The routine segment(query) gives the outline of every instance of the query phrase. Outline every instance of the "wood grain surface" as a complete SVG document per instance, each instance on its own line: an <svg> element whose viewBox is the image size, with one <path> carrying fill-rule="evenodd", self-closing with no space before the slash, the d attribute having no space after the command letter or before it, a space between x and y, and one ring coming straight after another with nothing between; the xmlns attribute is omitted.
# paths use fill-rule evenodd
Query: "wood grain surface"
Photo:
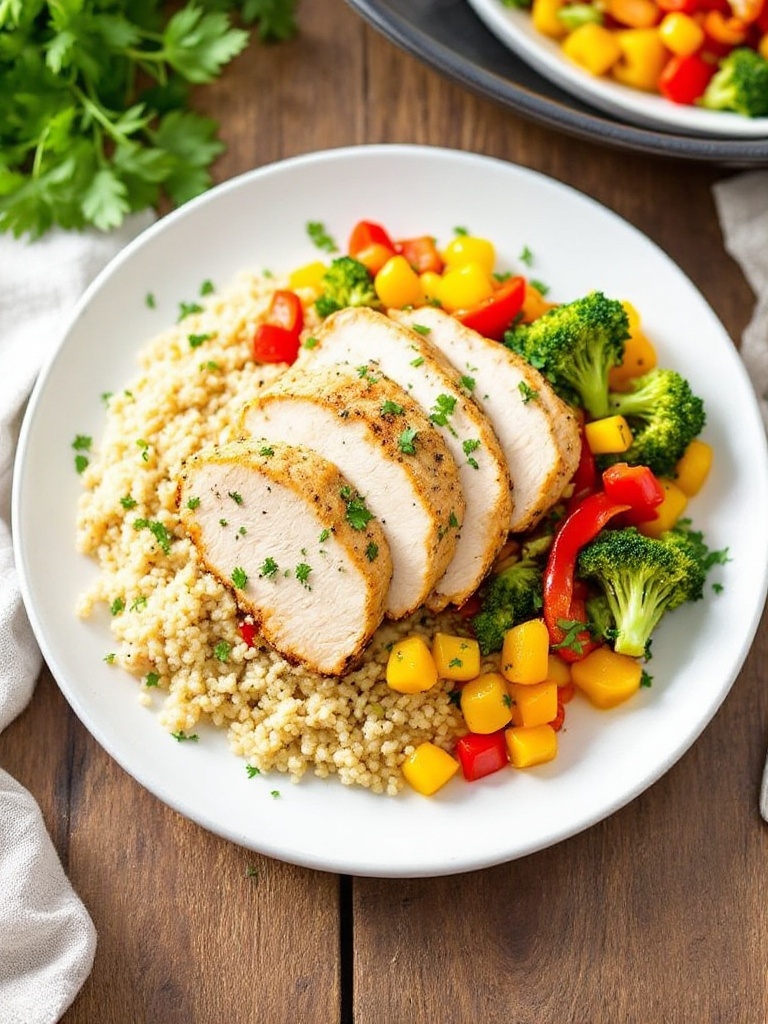
<svg viewBox="0 0 768 1024"><path fill-rule="evenodd" d="M768 830L757 814L758 787L766 746L768 621L765 617L742 673L715 719L686 755L655 785L611 818L556 847L498 867L451 878L408 880L349 879L286 865L236 847L178 816L128 777L82 728L45 669L29 707L0 738L0 763L37 797L65 867L93 917L99 936L93 972L64 1019L65 1024L486 1024L761 1024L768 1020ZM737 341L755 303L748 284L724 250L710 187L736 170L637 156L560 136L461 89L380 37L340 0L302 0L299 38L275 47L253 43L217 83L200 91L198 105L220 121L229 148L216 167L217 181L293 154L370 142L414 142L461 148L500 157L546 173L591 195L646 233L682 266Z"/></svg>

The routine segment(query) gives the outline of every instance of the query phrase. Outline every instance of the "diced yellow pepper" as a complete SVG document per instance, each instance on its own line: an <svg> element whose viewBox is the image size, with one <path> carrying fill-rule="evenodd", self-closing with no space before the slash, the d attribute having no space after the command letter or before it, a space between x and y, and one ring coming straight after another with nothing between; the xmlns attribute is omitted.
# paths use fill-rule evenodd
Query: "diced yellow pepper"
<svg viewBox="0 0 768 1024"><path fill-rule="evenodd" d="M490 275L477 262L469 262L447 270L442 276L438 289L437 298L444 309L450 312L471 308L493 294L494 288Z"/></svg>
<svg viewBox="0 0 768 1024"><path fill-rule="evenodd" d="M501 656L501 672L508 682L529 685L545 681L549 670L549 634L543 619L533 619L514 626L505 632Z"/></svg>
<svg viewBox="0 0 768 1024"><path fill-rule="evenodd" d="M392 250L387 246L380 243L372 243L372 244L358 251L354 258L365 266L371 274L376 275L392 257Z"/></svg>
<svg viewBox="0 0 768 1024"><path fill-rule="evenodd" d="M622 59L611 68L611 74L621 83L638 89L656 92L660 75L668 59L669 55L659 36L658 30L654 28L631 28L617 32L617 38L622 51Z"/></svg>
<svg viewBox="0 0 768 1024"><path fill-rule="evenodd" d="M554 304L547 301L542 293L533 285L529 282L526 282L525 293L523 304L521 311L521 321L525 323L531 322L537 319L554 306Z"/></svg>
<svg viewBox="0 0 768 1024"><path fill-rule="evenodd" d="M574 29L562 42L562 51L570 59L593 75L601 76L606 74L621 55L621 50L613 32L609 29L595 22L587 22Z"/></svg>
<svg viewBox="0 0 768 1024"><path fill-rule="evenodd" d="M617 653L608 647L599 647L581 659L573 663L571 670L573 682L588 698L594 705L602 709L609 709L628 699L638 690L642 676L642 668L640 662L634 658Z"/></svg>
<svg viewBox="0 0 768 1024"><path fill-rule="evenodd" d="M519 711L521 725L528 727L551 723L557 715L558 695L558 688L556 683L552 681L546 681L530 685L510 684L509 689L515 708Z"/></svg>
<svg viewBox="0 0 768 1024"><path fill-rule="evenodd" d="M488 734L498 731L511 721L511 699L507 690L505 679L499 673L488 672L465 684L461 689L460 706L468 729L473 733Z"/></svg>
<svg viewBox="0 0 768 1024"><path fill-rule="evenodd" d="M413 789L425 796L431 796L446 784L460 768L460 763L443 749L429 742L423 742L406 758L402 766L403 775Z"/></svg>
<svg viewBox="0 0 768 1024"><path fill-rule="evenodd" d="M553 760L557 754L557 734L553 728L547 724L529 727L521 726L513 726L505 731L505 737L512 765L517 768L526 768Z"/></svg>
<svg viewBox="0 0 768 1024"><path fill-rule="evenodd" d="M768 31L760 37L756 48L760 55L766 60L768 60Z"/></svg>
<svg viewBox="0 0 768 1024"><path fill-rule="evenodd" d="M532 0L531 11L532 24L536 31L555 39L561 39L568 33L564 23L558 15L566 0Z"/></svg>
<svg viewBox="0 0 768 1024"><path fill-rule="evenodd" d="M415 635L396 642L391 649L386 668L386 681L390 688L402 693L412 694L426 691L435 685L438 679L437 668L427 643L421 636Z"/></svg>
<svg viewBox="0 0 768 1024"><path fill-rule="evenodd" d="M323 289L323 277L327 273L328 269L327 265L320 261L315 261L295 269L289 276L289 285L290 289L296 291L304 289L309 289L315 292L319 295Z"/></svg>
<svg viewBox="0 0 768 1024"><path fill-rule="evenodd" d="M711 469L713 458L713 448L708 444L698 439L694 439L689 444L676 466L675 484L689 498L695 496L705 483Z"/></svg>
<svg viewBox="0 0 768 1024"><path fill-rule="evenodd" d="M636 328L631 333L625 344L624 354L622 362L619 366L613 367L609 370L608 380L610 390L623 390L635 377L640 376L648 372L656 366L657 360L655 348L643 332Z"/></svg>
<svg viewBox="0 0 768 1024"><path fill-rule="evenodd" d="M465 682L478 677L480 670L480 655L479 644L477 640L460 636L455 636L440 632L436 632L433 639L432 650L432 655L440 678L455 681Z"/></svg>
<svg viewBox="0 0 768 1024"><path fill-rule="evenodd" d="M433 271L425 271L418 276L421 283L426 302L432 302L437 299L441 280L441 275Z"/></svg>
<svg viewBox="0 0 768 1024"><path fill-rule="evenodd" d="M684 492L671 480L660 478L660 483L664 491L664 498L660 505L656 506L657 518L638 524L638 530L647 537L657 538L664 532L674 526L687 507L688 499Z"/></svg>
<svg viewBox="0 0 768 1024"><path fill-rule="evenodd" d="M396 255L389 258L375 276L374 285L377 296L385 307L400 309L407 306L422 306L425 300L423 288L418 276L403 255Z"/></svg>
<svg viewBox="0 0 768 1024"><path fill-rule="evenodd" d="M594 454L622 453L628 450L633 440L632 432L625 418L620 415L606 417L586 423L584 428L585 436L590 451Z"/></svg>
<svg viewBox="0 0 768 1024"><path fill-rule="evenodd" d="M570 665L556 654L550 654L548 657L548 667L546 679L554 683L559 687L568 686L571 682L571 674Z"/></svg>
<svg viewBox="0 0 768 1024"><path fill-rule="evenodd" d="M705 33L699 22L689 15L679 11L673 11L665 15L658 27L660 37L666 48L676 55L681 56L688 56L698 51L705 39Z"/></svg>
<svg viewBox="0 0 768 1024"><path fill-rule="evenodd" d="M441 255L448 270L470 263L478 264L489 276L493 273L496 260L495 248L492 242L486 239L468 235L457 235L445 248Z"/></svg>
<svg viewBox="0 0 768 1024"><path fill-rule="evenodd" d="M607 12L613 20L624 26L633 29L647 29L656 25L659 15L659 8L654 0L607 0Z"/></svg>

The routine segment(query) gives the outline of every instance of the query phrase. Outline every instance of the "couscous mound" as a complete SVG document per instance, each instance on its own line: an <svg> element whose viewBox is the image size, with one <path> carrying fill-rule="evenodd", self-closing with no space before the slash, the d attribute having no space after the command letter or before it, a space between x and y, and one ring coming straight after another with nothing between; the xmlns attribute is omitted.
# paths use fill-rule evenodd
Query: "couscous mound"
<svg viewBox="0 0 768 1024"><path fill-rule="evenodd" d="M108 661L138 677L141 699L151 706L153 693L164 693L160 722L170 733L189 735L201 721L226 729L232 752L263 772L281 771L298 781L309 769L322 778L336 773L342 782L394 795L402 788L401 763L425 739L451 750L457 736L466 730L447 683L415 696L395 693L383 679L391 643L415 632L430 638L436 629L456 632L457 624L448 613L436 618L420 614L398 623L385 623L375 635L360 666L340 679L323 677L289 663L257 638L249 643L242 634L243 621L230 590L202 568L196 547L185 534L177 510L177 480L184 460L204 446L234 439L241 406L284 368L254 363L251 340L275 289L285 283L256 274L242 274L227 290L209 295L172 327L159 334L141 351L136 379L108 398L105 429L81 478L85 489L78 508L77 547L98 562L98 577L78 603L78 613L85 618L102 602L109 608L114 647Z"/></svg>

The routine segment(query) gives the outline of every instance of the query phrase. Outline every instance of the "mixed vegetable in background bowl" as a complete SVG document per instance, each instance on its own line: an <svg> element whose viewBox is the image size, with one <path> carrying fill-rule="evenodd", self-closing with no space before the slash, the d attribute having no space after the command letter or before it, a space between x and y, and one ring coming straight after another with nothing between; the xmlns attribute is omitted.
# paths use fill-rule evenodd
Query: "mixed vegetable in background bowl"
<svg viewBox="0 0 768 1024"><path fill-rule="evenodd" d="M535 30L559 43L566 58L591 75L607 78L643 92L656 93L678 105L733 112L748 118L768 117L768 2L764 0L499 0L505 6L529 10Z"/></svg>

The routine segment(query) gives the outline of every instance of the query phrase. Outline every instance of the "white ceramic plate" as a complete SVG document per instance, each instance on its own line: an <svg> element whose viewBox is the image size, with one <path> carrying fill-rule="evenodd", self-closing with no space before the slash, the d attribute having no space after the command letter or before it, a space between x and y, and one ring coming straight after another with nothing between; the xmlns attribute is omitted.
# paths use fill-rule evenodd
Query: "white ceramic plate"
<svg viewBox="0 0 768 1024"><path fill-rule="evenodd" d="M733 113L707 110L701 107L675 104L656 94L651 94L625 86L606 77L593 76L566 58L557 42L536 31L527 10L504 7L501 0L468 0L470 6L491 31L516 54L545 77L583 101L611 114L643 127L710 137L732 137L746 139L768 138L768 118L747 118Z"/></svg>
<svg viewBox="0 0 768 1024"><path fill-rule="evenodd" d="M87 291L36 386L24 421L14 484L15 545L25 601L45 658L71 706L99 743L141 784L187 817L247 848L302 865L359 875L414 876L459 872L509 860L555 843L604 818L656 781L696 739L727 694L751 645L765 597L768 559L768 457L755 398L734 347L706 302L676 266L654 244L611 212L567 187L520 167L464 153L410 146L373 146L320 153L268 166L228 182L160 221L126 249ZM282 777L249 779L220 732L202 729L200 743L176 743L137 699L137 682L102 663L111 644L106 617L83 623L74 614L75 597L94 578L95 564L74 552L75 510L80 486L73 468L72 440L78 433L99 437L103 424L102 393L121 387L134 375L136 353L148 337L175 320L179 301L191 298L206 278L224 286L243 267L286 270L318 257L304 230L308 220L320 220L342 242L357 218L383 221L396 236L430 233L446 241L458 224L495 240L502 258L512 268L525 245L534 253L533 276L550 284L554 300L567 301L596 288L635 303L664 363L683 370L708 407L707 437L717 452L713 476L690 510L714 548L730 547L732 560L717 572L725 591L674 613L657 633L652 668L655 684L615 711L601 714L579 699L571 703L557 761L523 773L509 769L472 785L456 778L432 800L409 792L391 799L310 777L295 786ZM146 309L146 293L153 292L159 308Z"/></svg>

